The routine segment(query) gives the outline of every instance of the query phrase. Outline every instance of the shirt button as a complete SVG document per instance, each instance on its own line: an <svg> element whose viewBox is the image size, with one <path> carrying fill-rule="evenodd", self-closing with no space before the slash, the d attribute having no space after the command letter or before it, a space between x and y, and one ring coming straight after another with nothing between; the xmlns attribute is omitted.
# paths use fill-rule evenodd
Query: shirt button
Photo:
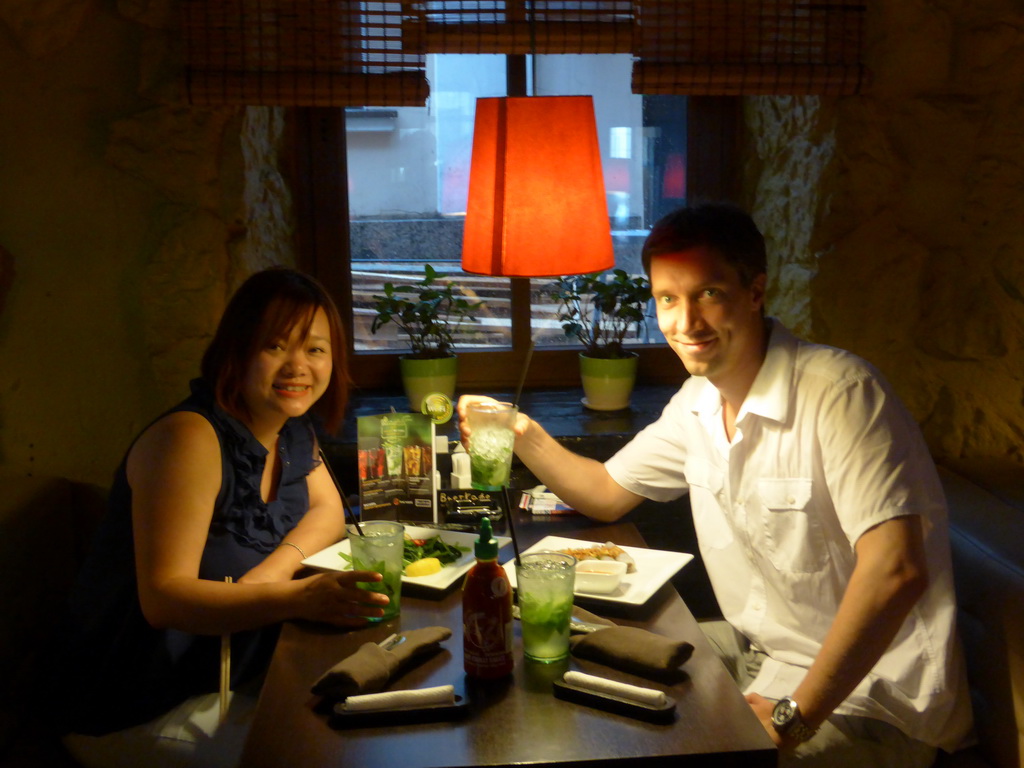
<svg viewBox="0 0 1024 768"><path fill-rule="evenodd" d="M787 503L790 505L794 505L796 500L794 496L789 496L787 499Z"/></svg>

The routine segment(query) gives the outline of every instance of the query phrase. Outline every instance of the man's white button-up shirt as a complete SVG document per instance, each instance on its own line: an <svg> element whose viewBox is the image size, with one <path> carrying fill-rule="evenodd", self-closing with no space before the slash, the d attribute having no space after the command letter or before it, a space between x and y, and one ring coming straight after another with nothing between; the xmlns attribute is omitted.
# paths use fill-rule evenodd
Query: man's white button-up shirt
<svg viewBox="0 0 1024 768"><path fill-rule="evenodd" d="M855 545L861 534L881 522L905 515L921 516L931 582L883 657L835 712L877 718L896 725L914 738L948 749L956 748L971 728L967 687L954 630L955 609L944 494L919 428L879 374L864 361L847 352L798 340L774 320L766 358L736 418L733 440L725 435L720 392L704 377L690 377L659 418L605 464L610 474L623 488L648 498L667 502L689 491L700 551L725 618L768 657L749 689L774 700L793 692L816 657L840 604L855 564Z"/></svg>

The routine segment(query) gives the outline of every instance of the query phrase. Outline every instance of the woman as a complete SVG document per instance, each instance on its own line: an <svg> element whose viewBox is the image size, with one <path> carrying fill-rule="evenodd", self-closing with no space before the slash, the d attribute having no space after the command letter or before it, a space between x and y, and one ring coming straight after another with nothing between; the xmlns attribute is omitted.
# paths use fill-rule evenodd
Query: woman
<svg viewBox="0 0 1024 768"><path fill-rule="evenodd" d="M220 635L232 634L232 691L258 688L281 621L300 618L353 628L382 613L387 597L357 588L356 581L379 581L379 574L352 571L295 578L304 558L344 536L343 507L327 469L320 461L311 415L315 405L330 432L342 421L347 395L344 334L335 305L317 282L297 272L278 267L250 276L233 297L202 360L202 377L192 382L192 395L148 427L133 443L115 476L110 505L72 599L71 620L59 666L62 728L68 748L84 765L232 765L237 757L253 701L235 693L228 720L218 725Z"/></svg>

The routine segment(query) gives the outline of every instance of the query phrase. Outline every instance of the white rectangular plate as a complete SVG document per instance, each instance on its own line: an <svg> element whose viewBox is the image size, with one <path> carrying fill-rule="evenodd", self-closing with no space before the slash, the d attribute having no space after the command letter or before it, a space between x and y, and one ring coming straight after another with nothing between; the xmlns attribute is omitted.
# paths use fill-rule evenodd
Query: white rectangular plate
<svg viewBox="0 0 1024 768"><path fill-rule="evenodd" d="M693 554L624 546L619 546L632 557L638 570L626 574L617 589L609 594L598 594L577 590L575 594L593 600L634 605L642 605L684 566L693 559ZM548 536L520 554L544 550L558 550L590 547L602 543L552 536ZM513 587L517 586L514 559L503 564Z"/></svg>
<svg viewBox="0 0 1024 768"><path fill-rule="evenodd" d="M410 577L403 575L402 582L440 590L445 590L468 571L475 562L473 547L478 537L476 533L450 531L406 525L405 532L413 539L427 539L439 534L444 542L470 548L458 561L444 567L438 573L420 577ZM351 566L339 553L350 554L350 544L347 538L314 554L302 561L303 565L325 571L335 571L350 570ZM501 548L512 542L509 537L495 536Z"/></svg>

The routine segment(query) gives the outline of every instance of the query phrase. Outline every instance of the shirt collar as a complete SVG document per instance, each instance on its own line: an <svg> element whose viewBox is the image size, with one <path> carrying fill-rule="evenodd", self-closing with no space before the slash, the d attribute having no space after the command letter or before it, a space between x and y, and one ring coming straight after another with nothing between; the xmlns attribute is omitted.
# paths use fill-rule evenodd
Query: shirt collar
<svg viewBox="0 0 1024 768"><path fill-rule="evenodd" d="M791 389L798 341L776 318L770 318L770 334L765 359L737 416L737 423L741 422L746 414L752 414L778 422L785 422L788 416L790 400L789 394ZM703 387L695 399L692 411L707 425L715 424L721 409L721 396L719 390L705 378Z"/></svg>
<svg viewBox="0 0 1024 768"><path fill-rule="evenodd" d="M790 399L798 341L777 319L771 317L769 331L770 335L765 358L737 417L737 423L748 413L781 423L786 421L789 413Z"/></svg>

